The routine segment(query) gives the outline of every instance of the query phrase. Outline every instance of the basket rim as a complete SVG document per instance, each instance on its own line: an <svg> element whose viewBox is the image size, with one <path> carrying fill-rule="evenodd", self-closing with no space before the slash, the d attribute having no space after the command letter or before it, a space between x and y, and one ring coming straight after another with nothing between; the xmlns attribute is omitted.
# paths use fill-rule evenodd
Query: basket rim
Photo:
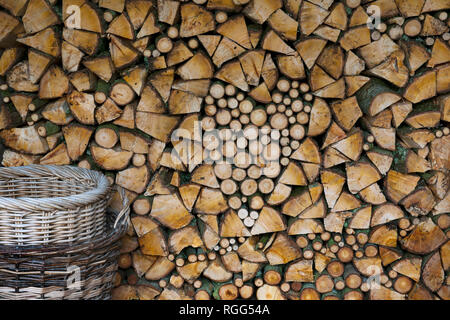
<svg viewBox="0 0 450 320"><path fill-rule="evenodd" d="M39 198L25 197L13 198L0 196L0 203L3 210L19 210L23 212L28 212L32 209L38 208L43 211L58 210L71 208L76 209L98 201L108 195L111 188L109 181L103 173L96 171L78 167L65 165L64 166L48 165L42 165L35 164L31 165L16 167L0 167L0 183L2 179L22 177L39 177L39 175L51 175L65 179L80 177L94 181L97 185L96 187L78 194L60 197L45 197Z"/></svg>
<svg viewBox="0 0 450 320"><path fill-rule="evenodd" d="M123 212L117 212L108 207L108 220L105 232L99 237L93 240L87 240L78 243L59 245L30 245L26 246L6 245L0 245L0 255L12 255L24 257L33 256L44 256L59 255L63 252L66 254L74 254L110 245L122 237L127 230L128 224L129 206L123 209L126 214L122 216ZM123 221L115 226L115 221L117 224L117 219L121 219Z"/></svg>

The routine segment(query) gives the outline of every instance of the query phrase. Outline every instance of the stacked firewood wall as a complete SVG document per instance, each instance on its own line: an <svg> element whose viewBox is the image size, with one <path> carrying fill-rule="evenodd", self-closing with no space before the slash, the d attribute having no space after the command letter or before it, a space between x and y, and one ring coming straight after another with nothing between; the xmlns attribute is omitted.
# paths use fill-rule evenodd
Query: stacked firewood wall
<svg viewBox="0 0 450 320"><path fill-rule="evenodd" d="M294 299L450 299L450 195L449 191L450 147L450 25L448 0L120 0L0 0L0 135L3 167L36 164L72 165L103 171L112 183L123 187L132 203L131 225L124 239L113 291L114 299ZM119 194L113 194L112 208L120 206Z"/></svg>

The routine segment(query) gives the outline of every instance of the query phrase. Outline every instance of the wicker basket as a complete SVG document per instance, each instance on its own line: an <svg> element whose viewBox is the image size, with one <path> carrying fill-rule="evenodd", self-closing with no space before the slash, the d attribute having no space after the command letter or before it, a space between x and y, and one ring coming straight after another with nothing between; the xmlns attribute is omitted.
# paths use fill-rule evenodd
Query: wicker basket
<svg viewBox="0 0 450 320"><path fill-rule="evenodd" d="M117 260L119 255L120 245L119 240L127 230L129 221L129 204L124 192L120 190L125 203L120 213L112 213L106 214L106 231L94 240L86 241L75 245L49 246L29 246L25 247L11 246L0 246L0 299L16 300L21 299L31 299L46 300L111 299L112 280L117 269Z"/></svg>
<svg viewBox="0 0 450 320"><path fill-rule="evenodd" d="M26 167L0 168L0 245L17 245L21 246L34 245L60 245L92 239L97 236L103 234L105 226L105 215L110 193L109 182L105 176L98 172L71 166L49 166L31 165Z"/></svg>

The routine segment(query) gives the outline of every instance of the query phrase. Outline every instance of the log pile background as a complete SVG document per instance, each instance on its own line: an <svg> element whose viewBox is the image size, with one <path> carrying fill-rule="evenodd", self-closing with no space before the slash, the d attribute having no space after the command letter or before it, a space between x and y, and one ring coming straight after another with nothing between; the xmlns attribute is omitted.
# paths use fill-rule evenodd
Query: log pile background
<svg viewBox="0 0 450 320"><path fill-rule="evenodd" d="M125 188L133 204L132 225L123 240L114 292L115 299L450 299L450 216L449 170L450 166L450 65L449 0L202 0L184 1L162 0L0 0L0 132L3 167L32 164L70 164L102 171L115 183ZM369 29L373 5L381 11L381 22ZM225 155L233 164L203 161L221 159ZM201 121L202 140L197 135L196 122ZM119 204L117 194L111 205ZM233 135L240 128L244 135ZM221 147L219 137L227 142Z"/></svg>

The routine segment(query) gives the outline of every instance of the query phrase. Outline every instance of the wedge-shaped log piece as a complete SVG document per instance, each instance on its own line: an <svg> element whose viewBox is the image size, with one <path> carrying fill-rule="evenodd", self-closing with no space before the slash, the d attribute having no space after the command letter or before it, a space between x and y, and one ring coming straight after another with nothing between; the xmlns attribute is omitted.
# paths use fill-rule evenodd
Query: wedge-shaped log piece
<svg viewBox="0 0 450 320"><path fill-rule="evenodd" d="M370 300L406 300L406 295L385 287L385 286L382 285L378 287L378 288L370 290Z"/></svg>
<svg viewBox="0 0 450 320"><path fill-rule="evenodd" d="M196 169L193 173L191 177L191 181L211 188L219 188L219 184L218 182L212 166L213 165L205 164Z"/></svg>
<svg viewBox="0 0 450 320"><path fill-rule="evenodd" d="M231 61L222 66L215 74L215 78L222 80L231 84L235 86L244 91L248 91L249 89L248 83L246 81L245 76L242 70L240 63L237 61ZM264 73L263 76L264 78Z"/></svg>
<svg viewBox="0 0 450 320"><path fill-rule="evenodd" d="M287 266L285 274L285 282L314 282L313 267L313 260L299 260L292 263Z"/></svg>
<svg viewBox="0 0 450 320"><path fill-rule="evenodd" d="M313 204L312 203L311 198L309 193L305 189L304 191L297 195L293 196L287 201L283 204L282 211L282 213L291 216L296 217L308 207Z"/></svg>
<svg viewBox="0 0 450 320"><path fill-rule="evenodd" d="M297 36L298 22L292 18L285 12L280 8L269 17L268 22L272 29L279 33L284 39L291 40L296 40Z"/></svg>
<svg viewBox="0 0 450 320"><path fill-rule="evenodd" d="M116 178L116 184L131 191L138 193L143 193L150 179L150 172L147 166L145 165L139 167L131 167L117 173Z"/></svg>
<svg viewBox="0 0 450 320"><path fill-rule="evenodd" d="M449 150L448 146L450 142L450 136L445 136L440 138L433 140L430 145L430 150L429 159L433 170L443 170L441 169L449 170L450 166L450 159L449 154L450 150Z"/></svg>
<svg viewBox="0 0 450 320"><path fill-rule="evenodd" d="M264 252L268 260L271 265L275 265L286 264L292 261L301 257L301 253L300 249L293 240L288 237L285 233L279 232L277 235L271 246Z"/></svg>
<svg viewBox="0 0 450 320"><path fill-rule="evenodd" d="M321 180L324 190L325 197L328 204L328 208L333 208L335 204L341 193L343 187L345 183L345 177L341 175L336 172L329 170L323 170L321 173Z"/></svg>
<svg viewBox="0 0 450 320"><path fill-rule="evenodd" d="M178 117L171 116L152 113L142 112L136 112L136 127L151 136L163 142L167 142L172 132L175 128L178 123L179 119Z"/></svg>
<svg viewBox="0 0 450 320"><path fill-rule="evenodd" d="M223 221L221 222L220 229L220 237L248 237L251 235L249 231L245 226L242 221L236 213L235 211L231 209L225 213L223 217Z"/></svg>
<svg viewBox="0 0 450 320"><path fill-rule="evenodd" d="M425 17L420 35L423 36L436 36L441 35L446 32L448 31L448 26L442 21L426 13Z"/></svg>
<svg viewBox="0 0 450 320"><path fill-rule="evenodd" d="M302 33L308 36L320 25L324 22L329 13L330 12L316 5L306 1L302 3L300 11L299 24L300 22L300 29Z"/></svg>
<svg viewBox="0 0 450 320"><path fill-rule="evenodd" d="M179 76L184 80L209 79L213 77L214 68L210 60L207 56L200 52L197 53L184 64L176 71Z"/></svg>
<svg viewBox="0 0 450 320"><path fill-rule="evenodd" d="M362 115L362 113L357 100L356 97L351 97L347 99L339 102L332 103L331 106L332 111L335 116L337 123L344 129L348 131L353 127L356 122Z"/></svg>
<svg viewBox="0 0 450 320"><path fill-rule="evenodd" d="M256 100L257 101L263 103L268 103L272 102L272 98L266 84L264 82L259 85L259 86L254 88L249 92L249 96Z"/></svg>
<svg viewBox="0 0 450 320"><path fill-rule="evenodd" d="M123 12L123 11L125 7L125 0L99 0L99 7L115 11L119 13Z"/></svg>
<svg viewBox="0 0 450 320"><path fill-rule="evenodd" d="M81 29L98 33L103 33L103 27L98 13L94 5L90 3L85 1L75 0L65 0L62 5L62 18L66 27L69 28L74 28ZM76 6L80 9L79 12L79 16L75 11L72 6ZM75 20L79 18L83 22L77 25L77 20Z"/></svg>
<svg viewBox="0 0 450 320"><path fill-rule="evenodd" d="M120 117L123 112L116 104L113 100L108 98L100 107L96 108L95 113L95 119L99 125L106 122L110 122Z"/></svg>
<svg viewBox="0 0 450 320"><path fill-rule="evenodd" d="M318 97L327 98L344 99L346 94L345 89L345 80L346 79L342 78L328 85L327 86L316 91L313 94Z"/></svg>
<svg viewBox="0 0 450 320"><path fill-rule="evenodd" d="M134 229L139 238L140 237L153 230L157 228L158 228L158 224L152 219L147 216L134 216L131 220Z"/></svg>
<svg viewBox="0 0 450 320"><path fill-rule="evenodd" d="M324 133L329 126L331 122L331 113L329 108L326 102L320 98L316 98L314 101L313 106L310 113L310 117L308 131L307 136L315 136Z"/></svg>
<svg viewBox="0 0 450 320"><path fill-rule="evenodd" d="M401 50L397 50L388 57L385 61L369 70L368 69L368 73L372 75L377 76L386 80L398 87L402 87L405 86L409 78L409 71L405 64L404 65L405 53Z"/></svg>
<svg viewBox="0 0 450 320"><path fill-rule="evenodd" d="M179 90L173 89L171 93L168 104L169 110L171 114L182 114L199 112L201 108L201 104L203 99L198 97L191 93Z"/></svg>
<svg viewBox="0 0 450 320"><path fill-rule="evenodd" d="M157 24L156 18L154 14L155 13L151 11L147 16L142 26L137 35L137 39L142 38L151 35L155 34L161 31L160 27Z"/></svg>
<svg viewBox="0 0 450 320"><path fill-rule="evenodd" d="M322 224L318 220L312 219L302 219L300 218L296 220L288 227L288 234L291 235L296 235L314 233L320 233L324 232L324 228Z"/></svg>
<svg viewBox="0 0 450 320"><path fill-rule="evenodd" d="M52 56L56 57L60 56L61 52L61 46L60 42L56 33L53 29L49 28L27 37L19 38L18 37L17 41L35 49Z"/></svg>
<svg viewBox="0 0 450 320"><path fill-rule="evenodd" d="M8 0L0 0L0 5L11 12L14 16L21 16L25 12L27 3L29 1L25 0L20 0L12 2Z"/></svg>
<svg viewBox="0 0 450 320"><path fill-rule="evenodd" d="M323 218L325 217L327 212L327 208L324 200L322 198L319 200L313 205L304 210L299 216L299 217L304 219L313 218Z"/></svg>
<svg viewBox="0 0 450 320"><path fill-rule="evenodd" d="M159 256L167 256L168 254L167 241L162 229L158 227L148 232L142 236L138 239L140 247L141 252L146 255Z"/></svg>
<svg viewBox="0 0 450 320"><path fill-rule="evenodd" d="M436 96L436 71L429 71L418 77L414 78L412 82L408 86L405 91L403 95L405 98L413 103L417 103L430 98Z"/></svg>
<svg viewBox="0 0 450 320"><path fill-rule="evenodd" d="M276 66L272 59L271 54L267 53L269 54L266 54L262 70L262 74L261 74L269 90L273 89L277 83L279 74Z"/></svg>
<svg viewBox="0 0 450 320"><path fill-rule="evenodd" d="M358 192L381 179L382 177L376 168L367 162L359 162L355 163L346 165L347 183L350 192L354 194Z"/></svg>
<svg viewBox="0 0 450 320"><path fill-rule="evenodd" d="M363 47L358 50L361 57L365 60L367 67L372 68L384 61L384 60L394 52L401 48L393 41L390 38L386 33L380 39L369 44Z"/></svg>
<svg viewBox="0 0 450 320"><path fill-rule="evenodd" d="M303 141L299 147L290 157L292 159L311 163L320 164L321 162L321 158L319 149L316 143L312 138L308 137Z"/></svg>
<svg viewBox="0 0 450 320"><path fill-rule="evenodd" d="M307 181L303 171L300 166L293 162L290 162L287 167L282 174L279 180L279 182L287 185L296 185L305 186L307 185Z"/></svg>
<svg viewBox="0 0 450 320"><path fill-rule="evenodd" d="M402 173L392 170L390 170L387 175L385 181L386 193L387 197L391 199L395 203L399 202L406 196L412 192L416 187L420 179L420 177L413 175L402 174Z"/></svg>
<svg viewBox="0 0 450 320"><path fill-rule="evenodd" d="M404 217L404 214L401 208L391 203L386 203L375 208L373 214L371 222L371 227L373 227L381 224L385 224L391 221L400 219Z"/></svg>
<svg viewBox="0 0 450 320"><path fill-rule="evenodd" d="M315 91L325 87L335 82L335 80L325 72L322 68L317 65L315 65L312 69L310 74L309 81L311 85L311 90Z"/></svg>
<svg viewBox="0 0 450 320"><path fill-rule="evenodd" d="M426 254L431 252L437 248L445 242L447 238L442 230L438 226L434 224L432 220L428 218L424 221L418 224L411 232L411 233L400 241L401 244L404 249L410 252L418 254Z"/></svg>
<svg viewBox="0 0 450 320"><path fill-rule="evenodd" d="M378 257L363 257L365 258L358 259L354 258L353 263L356 269L363 275L367 277L380 274L383 273L383 269L381 263L381 259Z"/></svg>
<svg viewBox="0 0 450 320"><path fill-rule="evenodd" d="M383 175L385 175L389 170L393 161L393 156L389 153L382 150L373 150L375 151L370 151L366 153L368 157L377 168L379 172Z"/></svg>
<svg viewBox="0 0 450 320"><path fill-rule="evenodd" d="M67 152L67 148L65 144L61 143L55 148L43 157L40 160L40 164L45 165L69 165L71 162Z"/></svg>
<svg viewBox="0 0 450 320"><path fill-rule="evenodd" d="M109 24L108 30L107 28L106 32L126 39L134 40L134 31L133 27L131 23L125 14L122 14L118 16Z"/></svg>
<svg viewBox="0 0 450 320"><path fill-rule="evenodd" d="M306 76L303 64L299 55L278 55L277 58L277 63L280 73L281 73L291 79L297 79L295 80L304 79Z"/></svg>
<svg viewBox="0 0 450 320"><path fill-rule="evenodd" d="M397 272L406 276L417 282L420 280L421 272L422 258L416 257L411 257L409 258L405 258L401 260L398 261L392 265L392 269Z"/></svg>
<svg viewBox="0 0 450 320"><path fill-rule="evenodd" d="M315 64L316 60L319 56L328 41L322 39L316 38L311 38L309 39L303 40L299 42L295 45L296 50L297 50L305 63L308 69L311 69Z"/></svg>
<svg viewBox="0 0 450 320"><path fill-rule="evenodd" d="M183 227L189 224L193 217L186 209L183 204L176 194L169 195L156 195L153 200L152 207L150 214L153 218L157 219L160 223L172 229L178 229Z"/></svg>
<svg viewBox="0 0 450 320"><path fill-rule="evenodd" d="M208 266L208 262L206 261L198 261L196 262L183 265L185 266L177 267L177 271L182 278L188 282L194 281L195 280L199 278L202 273Z"/></svg>
<svg viewBox="0 0 450 320"><path fill-rule="evenodd" d="M441 259L444 270L448 270L448 269L450 265L450 242L448 241L443 245L441 246L440 251Z"/></svg>
<svg viewBox="0 0 450 320"><path fill-rule="evenodd" d="M72 45L66 41L63 41L61 49L61 53L62 63L64 70L71 72L73 72L77 71L82 58L84 55L84 53L76 47Z"/></svg>
<svg viewBox="0 0 450 320"><path fill-rule="evenodd" d="M124 285L126 284L113 288L111 294L111 299L114 300L138 300L139 298L138 294L137 293L136 287L131 285Z"/></svg>
<svg viewBox="0 0 450 320"><path fill-rule="evenodd" d="M83 61L84 66L98 76L98 77L106 82L109 82L113 74L114 70L113 64L110 57L109 56L106 56L102 57L94 58L87 60Z"/></svg>
<svg viewBox="0 0 450 320"><path fill-rule="evenodd" d="M343 139L347 136L346 135L345 131L340 128L333 120L330 125L327 132L321 149L325 148L331 144Z"/></svg>
<svg viewBox="0 0 450 320"><path fill-rule="evenodd" d="M425 284L430 290L434 292L440 289L444 282L445 274L444 270L442 266L441 259L439 252L440 251L436 251L428 260L425 264L422 271L422 277Z"/></svg>
<svg viewBox="0 0 450 320"><path fill-rule="evenodd" d="M105 170L121 170L127 167L134 153L128 151L124 151L120 149L106 149L92 144L90 148L91 153L95 163Z"/></svg>
<svg viewBox="0 0 450 320"><path fill-rule="evenodd" d="M272 30L269 30L265 35L262 41L261 45L264 50L266 50L276 52L287 55L293 55L295 54L295 50L293 49Z"/></svg>
<svg viewBox="0 0 450 320"><path fill-rule="evenodd" d="M347 51L359 48L363 48L371 43L371 33L369 28L366 25L358 27L347 30L341 38L339 42L342 48ZM366 14L366 19L364 23L366 23L368 18Z"/></svg>
<svg viewBox="0 0 450 320"><path fill-rule="evenodd" d="M227 210L228 206L226 201L221 191L213 189L207 188L206 187L201 190L199 197L196 202L195 206L195 210L199 213L210 214L218 214L223 212Z"/></svg>
<svg viewBox="0 0 450 320"><path fill-rule="evenodd" d="M35 126L28 126L30 127L6 129L6 130L0 131L0 137L3 141L4 145L17 151L35 155L47 153L49 150L49 146L44 138L40 137Z"/></svg>
<svg viewBox="0 0 450 320"><path fill-rule="evenodd" d="M426 215L434 208L436 208L436 203L435 198L433 194L429 188L423 187L424 188L419 188L415 191L403 199L401 203L410 214L414 216Z"/></svg>
<svg viewBox="0 0 450 320"><path fill-rule="evenodd" d="M271 285L265 284L264 285L258 288L256 292L256 296L257 300L286 300L279 287Z"/></svg>
<svg viewBox="0 0 450 320"><path fill-rule="evenodd" d="M342 233L345 221L347 218L351 217L352 213L350 212L330 212L324 219L324 226L325 230L329 232Z"/></svg>
<svg viewBox="0 0 450 320"><path fill-rule="evenodd" d="M241 258L254 263L263 263L267 262L267 259L262 251L256 249L257 247L256 245L260 239L259 236L251 236L242 244L238 248L237 252Z"/></svg>
<svg viewBox="0 0 450 320"><path fill-rule="evenodd" d="M69 106L65 98L62 98L46 105L42 111L42 116L46 119L57 125L67 125L74 119L70 111ZM26 105L28 107L28 106L31 101Z"/></svg>
<svg viewBox="0 0 450 320"><path fill-rule="evenodd" d="M402 257L402 253L400 250L392 248L388 248L380 246L379 249L379 253L382 260L383 267L390 264L395 261L396 261Z"/></svg>
<svg viewBox="0 0 450 320"><path fill-rule="evenodd" d="M284 202L289 196L292 188L286 185L279 183L277 184L276 184L274 189L271 193L267 200L267 204L273 206L278 205Z"/></svg>
<svg viewBox="0 0 450 320"><path fill-rule="evenodd" d="M238 254L236 252L232 251L221 256L222 261L226 269L234 273L238 273L242 272L242 264Z"/></svg>
<svg viewBox="0 0 450 320"><path fill-rule="evenodd" d="M193 4L184 4L181 8L181 16L180 37L190 37L201 34L211 31L215 29L215 21L212 13L206 10L200 6Z"/></svg>
<svg viewBox="0 0 450 320"><path fill-rule="evenodd" d="M141 98L137 106L137 111L141 111L153 113L165 113L165 109L164 104L161 98L155 89L148 85L146 85L143 89L141 96Z"/></svg>
<svg viewBox="0 0 450 320"><path fill-rule="evenodd" d="M369 206L358 209L351 219L349 224L349 228L356 229L367 229L370 227L370 223L372 214L372 206Z"/></svg>
<svg viewBox="0 0 450 320"><path fill-rule="evenodd" d="M213 260L203 272L203 276L213 281L222 283L227 281L231 279L233 277L233 273L228 271L220 260L220 258L215 258L217 259Z"/></svg>
<svg viewBox="0 0 450 320"><path fill-rule="evenodd" d="M132 266L136 273L139 277L143 277L145 274L157 259L159 257L155 256L153 256L143 255L139 250L132 252Z"/></svg>
<svg viewBox="0 0 450 320"><path fill-rule="evenodd" d="M284 219L278 211L268 206L264 206L260 212L259 216L251 230L252 235L282 231L286 230L286 224Z"/></svg>
<svg viewBox="0 0 450 320"><path fill-rule="evenodd" d="M9 48L4 50L0 57L0 76L4 76L9 69L19 60L22 55L23 51L24 51L23 48L17 47L13 47L15 48Z"/></svg>
<svg viewBox="0 0 450 320"><path fill-rule="evenodd" d="M43 0L29 0L26 11L22 18L25 30L29 34L38 32L48 27L59 23L59 19L57 14L53 10L47 1Z"/></svg>
<svg viewBox="0 0 450 320"><path fill-rule="evenodd" d="M238 15L230 18L225 22L216 28L216 32L232 40L237 43L241 46L247 49L251 49L252 48L245 21L244 17L242 15Z"/></svg>
<svg viewBox="0 0 450 320"><path fill-rule="evenodd" d="M183 249L187 247L198 248L204 245L202 240L201 240L199 232L195 226L188 226L183 228L182 228L172 232L169 236L168 245L169 243L169 249L171 253L179 254Z"/></svg>
<svg viewBox="0 0 450 320"><path fill-rule="evenodd" d="M276 10L281 8L283 4L281 0L256 0L252 1L244 8L243 13L248 17L259 24L263 24Z"/></svg>
<svg viewBox="0 0 450 320"><path fill-rule="evenodd" d="M336 80L340 78L343 72L344 64L344 54L341 47L337 45L328 45L321 53L316 62L320 66L330 75Z"/></svg>
<svg viewBox="0 0 450 320"><path fill-rule="evenodd" d="M74 29L64 28L63 31L63 39L74 46L78 48L82 51L89 55L93 55L97 51L100 38L98 34L86 31ZM43 30L45 31L49 29Z"/></svg>
<svg viewBox="0 0 450 320"><path fill-rule="evenodd" d="M150 268L145 274L145 279L150 281L159 280L165 277L172 272L173 269L175 269L175 264L164 256L161 256L154 262Z"/></svg>
<svg viewBox="0 0 450 320"><path fill-rule="evenodd" d="M117 69L123 68L131 64L137 60L139 56L139 51L134 48L133 46L129 45L123 41L118 37L111 35L111 39L109 49L111 55L111 59L114 65Z"/></svg>
<svg viewBox="0 0 450 320"><path fill-rule="evenodd" d="M344 67L344 75L351 76L355 76L360 74L365 68L365 62L355 54L354 55L353 51L348 51L346 55L346 61Z"/></svg>
<svg viewBox="0 0 450 320"><path fill-rule="evenodd" d="M211 56L214 54L214 53L221 39L221 36L219 35L199 35L197 36L200 42L206 50L210 57Z"/></svg>
<svg viewBox="0 0 450 320"><path fill-rule="evenodd" d="M87 147L91 136L94 130L90 128L76 124L72 124L67 126L62 129L65 141L66 141L68 152L69 157L74 161L78 159L83 155Z"/></svg>
<svg viewBox="0 0 450 320"><path fill-rule="evenodd" d="M335 149L331 147L329 147L325 150L324 154L323 167L327 169L349 161L351 160L349 159L340 152Z"/></svg>
<svg viewBox="0 0 450 320"><path fill-rule="evenodd" d="M175 89L188 92L193 94L199 97L204 97L208 95L209 90L211 81L208 79L201 79L197 80L185 80L187 81L179 80L175 81L172 87L174 89Z"/></svg>
<svg viewBox="0 0 450 320"><path fill-rule="evenodd" d="M95 124L95 119L94 114L96 106L94 100L94 96L83 92L73 91L67 96L67 100L70 109L74 117L80 122L87 125L91 125Z"/></svg>
<svg viewBox="0 0 450 320"><path fill-rule="evenodd" d="M387 225L383 225L381 226L376 228L371 231L369 238L369 242L372 243L389 247L396 247L397 245L397 237L398 239L397 229L391 226Z"/></svg>

